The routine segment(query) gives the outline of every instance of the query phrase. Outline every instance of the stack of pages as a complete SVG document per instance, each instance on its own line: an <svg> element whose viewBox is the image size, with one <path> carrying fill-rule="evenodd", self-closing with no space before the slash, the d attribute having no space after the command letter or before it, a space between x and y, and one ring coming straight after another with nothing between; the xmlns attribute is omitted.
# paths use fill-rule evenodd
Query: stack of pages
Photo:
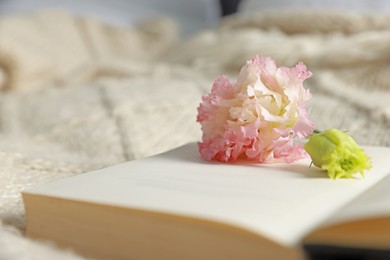
<svg viewBox="0 0 390 260"><path fill-rule="evenodd" d="M310 160L304 160L291 164L277 164L269 165L208 163L200 159L196 144L189 144L170 152L141 160L132 161L44 185L25 192L23 196L25 202L27 223L27 234L32 237L56 241L61 246L70 247L86 255L101 258L166 259L302 259L303 245L328 245L385 249L390 247L390 159L390 148L378 147L364 147L366 153L372 157L373 168L362 178L332 180L324 172L313 166L309 168Z"/></svg>

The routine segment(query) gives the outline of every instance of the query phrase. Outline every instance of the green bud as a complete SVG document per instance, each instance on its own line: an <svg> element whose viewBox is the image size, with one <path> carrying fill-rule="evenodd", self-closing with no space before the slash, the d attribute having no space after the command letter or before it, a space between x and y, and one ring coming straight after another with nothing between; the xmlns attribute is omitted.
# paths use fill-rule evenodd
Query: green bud
<svg viewBox="0 0 390 260"><path fill-rule="evenodd" d="M309 141L304 146L304 148L311 158L314 165L328 172L328 176L333 179L344 178L351 178L354 174L359 173L364 177L364 171L371 168L371 164L370 159L358 145L353 138L344 132L337 129L328 129L328 130L308 136Z"/></svg>

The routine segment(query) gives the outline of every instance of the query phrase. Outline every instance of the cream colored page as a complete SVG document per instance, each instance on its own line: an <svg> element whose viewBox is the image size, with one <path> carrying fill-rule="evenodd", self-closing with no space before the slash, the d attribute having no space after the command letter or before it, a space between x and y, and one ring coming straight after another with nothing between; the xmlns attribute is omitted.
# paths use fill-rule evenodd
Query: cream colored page
<svg viewBox="0 0 390 260"><path fill-rule="evenodd" d="M155 157L126 163L38 187L29 192L40 194L129 207L166 212L218 221L254 231L266 236L282 244L291 245L298 244L301 238L324 220L384 177L390 170L390 162L380 154L389 154L390 150L382 148L367 148L374 158L374 168L365 179L331 180L315 167L309 168L309 160L293 164L265 165L246 165L207 163L201 160L195 144L190 144L171 152Z"/></svg>
<svg viewBox="0 0 390 260"><path fill-rule="evenodd" d="M328 220L324 225L335 224L350 221L362 219L367 219L379 217L390 217L390 176L387 176L380 182L371 188L360 196L344 207Z"/></svg>

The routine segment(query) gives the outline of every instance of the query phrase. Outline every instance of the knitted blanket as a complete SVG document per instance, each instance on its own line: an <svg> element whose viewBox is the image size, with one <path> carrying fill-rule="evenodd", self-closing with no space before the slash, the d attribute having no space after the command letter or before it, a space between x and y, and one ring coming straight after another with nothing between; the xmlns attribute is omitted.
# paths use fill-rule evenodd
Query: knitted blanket
<svg viewBox="0 0 390 260"><path fill-rule="evenodd" d="M319 129L334 127L346 130L361 144L390 146L390 15L311 11L264 12L245 17L233 16L222 21L218 27L201 33L185 41L178 41L175 23L168 19L151 20L130 28L111 27L89 17L74 17L64 12L51 11L30 15L0 17L0 259L84 259L73 251L57 248L48 242L34 241L24 236L24 211L20 193L25 189L53 180L75 175L128 160L136 159L166 151L186 143L200 140L200 126L194 122L201 96L209 91L213 79L224 72L234 79L245 60L256 54L273 56L279 65L291 66L300 61L305 62L314 75L306 84L313 94L311 104L311 116Z"/></svg>

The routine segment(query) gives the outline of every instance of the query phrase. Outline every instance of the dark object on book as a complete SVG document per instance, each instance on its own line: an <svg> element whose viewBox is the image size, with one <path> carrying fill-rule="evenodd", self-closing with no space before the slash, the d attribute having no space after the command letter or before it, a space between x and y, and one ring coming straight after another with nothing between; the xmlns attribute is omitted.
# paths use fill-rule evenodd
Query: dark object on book
<svg viewBox="0 0 390 260"><path fill-rule="evenodd" d="M341 247L334 246L314 245L305 245L304 248L309 260L386 260L390 259L390 250L371 249L363 248Z"/></svg>

